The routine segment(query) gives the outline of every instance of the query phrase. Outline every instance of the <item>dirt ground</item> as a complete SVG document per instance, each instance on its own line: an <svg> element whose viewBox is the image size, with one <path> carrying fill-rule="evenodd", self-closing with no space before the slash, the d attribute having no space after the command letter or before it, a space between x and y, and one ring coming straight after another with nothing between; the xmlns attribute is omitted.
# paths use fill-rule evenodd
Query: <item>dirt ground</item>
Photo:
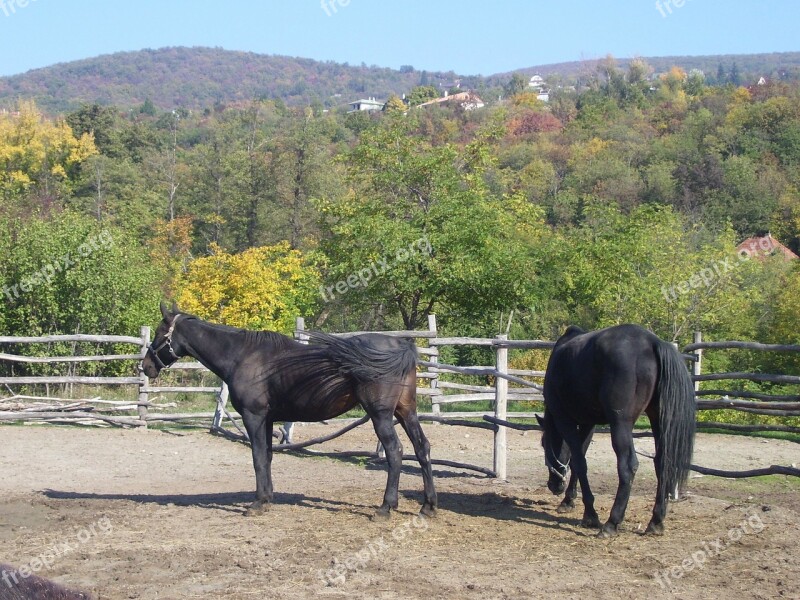
<svg viewBox="0 0 800 600"><path fill-rule="evenodd" d="M557 498L548 492L538 433L509 432L509 481L503 484L479 475L441 467L435 468L440 510L435 520L418 518L423 483L413 463L406 463L401 481L401 509L389 522L370 519L385 487L385 468L360 461L281 454L273 462L277 501L265 516L244 517L254 484L249 448L202 432L96 430L42 426L0 427L0 562L30 567L39 574L104 599L265 598L493 599L554 597L573 598L800 598L800 481L785 476L733 481L709 477L691 478L689 499L671 505L664 537L641 536L652 509L655 480L651 461L642 458L621 535L604 541L579 526L580 512L556 515ZM800 446L792 442L700 434L694 461L705 466L733 469L800 462ZM426 424L434 456L491 467L491 432ZM617 481L609 437L597 434L589 452L590 475L601 520L607 518ZM374 434L367 425L318 448L325 450L374 450ZM297 427L297 440L333 431L322 424ZM637 448L652 451L652 439L639 439ZM0 599L4 598L5 583L0 579ZM407 452L410 442L401 434Z"/></svg>

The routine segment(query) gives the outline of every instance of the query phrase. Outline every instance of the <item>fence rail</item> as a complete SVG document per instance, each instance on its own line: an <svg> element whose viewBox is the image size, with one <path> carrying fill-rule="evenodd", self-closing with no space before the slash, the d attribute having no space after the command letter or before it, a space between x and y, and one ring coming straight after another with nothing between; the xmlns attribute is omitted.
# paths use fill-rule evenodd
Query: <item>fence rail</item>
<svg viewBox="0 0 800 600"><path fill-rule="evenodd" d="M246 434L237 421L238 415L227 408L227 389L221 381L219 385L152 385L140 369L136 376L114 377L68 375L14 376L0 377L0 384L13 392L10 397L0 399L0 422L18 421L113 425L127 427L145 427L153 423L179 423L207 427L210 420L212 431L234 438L246 439ZM506 428L510 418L531 416L531 405L525 404L517 411L510 410L509 402L542 402L542 370L511 368L510 351L551 350L555 342L536 340L509 340L503 335L492 338L438 337L435 315L430 315L428 330L381 332L387 335L417 339L421 370L418 374L417 395L430 398L431 412L422 418L450 425L491 428L494 433L494 458L491 473L502 480L506 475ZM734 341L704 342L699 332L692 343L683 348L684 356L690 362L699 411L728 409L750 414L783 417L800 417L800 394L773 394L732 389L700 389L702 381L745 381L800 386L800 375L739 372L703 373L704 354L711 351L741 350L760 352L800 352L800 346ZM139 337L76 334L59 336L0 337L0 344L11 345L69 343L118 344L134 346L137 350L124 354L42 357L1 352L0 362L23 365L68 364L70 368L83 363L109 363L141 360L150 342L150 329L142 326ZM50 397L50 385L69 385L132 387L137 390L137 400L114 401L97 398L77 400ZM164 412L177 407L175 403L153 403L152 394L217 394L216 410L212 413ZM468 346L490 350L495 355L494 365L458 366L442 362L443 349L456 346ZM749 425L700 422L698 427L726 429L732 431L783 431L800 433L800 428L787 425ZM467 419L486 416L487 410L451 412L454 405L468 402L490 402L492 425ZM48 392L44 397L14 392L11 386L44 386ZM178 362L171 367L172 371L207 372L204 366L196 362ZM307 343L308 335L302 319L298 319L294 338ZM291 448L292 423L284 426L284 448ZM367 332L350 332L338 335L348 337ZM483 472L486 468L462 465ZM233 425L233 431L224 427L225 422Z"/></svg>

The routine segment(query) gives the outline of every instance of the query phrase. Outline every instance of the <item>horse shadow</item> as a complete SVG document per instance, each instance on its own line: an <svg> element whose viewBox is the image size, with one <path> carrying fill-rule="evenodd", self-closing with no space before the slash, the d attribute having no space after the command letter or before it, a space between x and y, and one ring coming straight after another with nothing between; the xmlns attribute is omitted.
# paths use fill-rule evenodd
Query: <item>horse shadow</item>
<svg viewBox="0 0 800 600"><path fill-rule="evenodd" d="M438 495L440 511L469 517L508 521L588 536L595 535L595 531L581 528L579 518L554 514L554 507L546 501L505 496L493 492L475 493L440 491ZM254 497L253 491L188 494L134 494L77 492L46 489L41 492L46 498L54 500L127 501L148 505L191 507L224 511L243 516ZM371 518L375 513L376 505L326 499L303 494L275 492L272 505L302 507L339 514L349 512ZM408 501L421 504L423 500L421 491L401 491L401 496ZM401 507L398 515L408 516L414 514Z"/></svg>
<svg viewBox="0 0 800 600"><path fill-rule="evenodd" d="M127 501L143 504L153 504L164 506L194 507L212 510L219 510L244 515L254 499L254 491L188 494L136 494L75 492L46 489L41 492L47 499L62 500L84 500ZM320 498L303 494L275 492L272 505L299 506L339 513L343 509L370 510L371 506Z"/></svg>
<svg viewBox="0 0 800 600"><path fill-rule="evenodd" d="M440 510L469 517L490 519L500 521L507 521L589 536L594 535L596 531L580 528L580 510L576 511L577 518L564 514L556 514L554 504L541 500L506 496L494 492L472 493L449 491L438 491L438 505ZM403 497L409 500L422 501L421 493L414 491L402 492Z"/></svg>

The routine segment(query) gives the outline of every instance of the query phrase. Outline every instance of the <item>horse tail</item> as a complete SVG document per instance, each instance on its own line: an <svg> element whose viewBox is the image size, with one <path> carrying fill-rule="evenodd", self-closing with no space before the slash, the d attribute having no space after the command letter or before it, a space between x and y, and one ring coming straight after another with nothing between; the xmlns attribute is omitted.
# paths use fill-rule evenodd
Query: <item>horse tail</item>
<svg viewBox="0 0 800 600"><path fill-rule="evenodd" d="M682 357L674 346L659 339L656 351L659 363L659 376L656 393L658 398L661 433L660 439L655 442L661 445L661 459L659 478L669 493L683 488L687 480L693 452L696 423L695 413L696 409L694 387L690 376Z"/></svg>
<svg viewBox="0 0 800 600"><path fill-rule="evenodd" d="M340 373L361 383L368 383L381 380L403 380L412 372L416 372L417 360L417 351L414 341L410 339L396 338L378 334L368 334L349 337L340 337L318 332L308 332L311 341L324 349L328 359L337 365Z"/></svg>

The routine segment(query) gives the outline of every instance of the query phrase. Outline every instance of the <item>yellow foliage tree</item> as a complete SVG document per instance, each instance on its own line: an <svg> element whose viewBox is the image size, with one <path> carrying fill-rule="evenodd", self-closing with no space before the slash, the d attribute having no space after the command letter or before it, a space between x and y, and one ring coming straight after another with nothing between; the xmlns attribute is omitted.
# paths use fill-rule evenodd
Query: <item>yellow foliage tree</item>
<svg viewBox="0 0 800 600"><path fill-rule="evenodd" d="M0 195L7 200L22 195L37 186L50 195L59 195L59 191L68 182L69 174L79 165L98 152L92 136L87 133L77 139L68 124L63 120L50 121L44 118L32 101L20 102L19 112L0 115Z"/></svg>
<svg viewBox="0 0 800 600"><path fill-rule="evenodd" d="M192 218L188 216L180 216L171 221L158 220L153 227L153 234L148 243L151 260L157 265L166 278L161 291L167 296L172 296L174 292L174 287L177 281L191 257L192 231Z"/></svg>
<svg viewBox="0 0 800 600"><path fill-rule="evenodd" d="M190 261L186 272L178 282L178 303L181 309L214 322L251 329L262 329L287 333L293 330L295 317L310 315L321 300L319 289L321 278L318 266L314 262L314 257L308 257L299 251L291 249L287 241L275 245L248 249L239 254L228 254L215 244L211 245L212 255Z"/></svg>

